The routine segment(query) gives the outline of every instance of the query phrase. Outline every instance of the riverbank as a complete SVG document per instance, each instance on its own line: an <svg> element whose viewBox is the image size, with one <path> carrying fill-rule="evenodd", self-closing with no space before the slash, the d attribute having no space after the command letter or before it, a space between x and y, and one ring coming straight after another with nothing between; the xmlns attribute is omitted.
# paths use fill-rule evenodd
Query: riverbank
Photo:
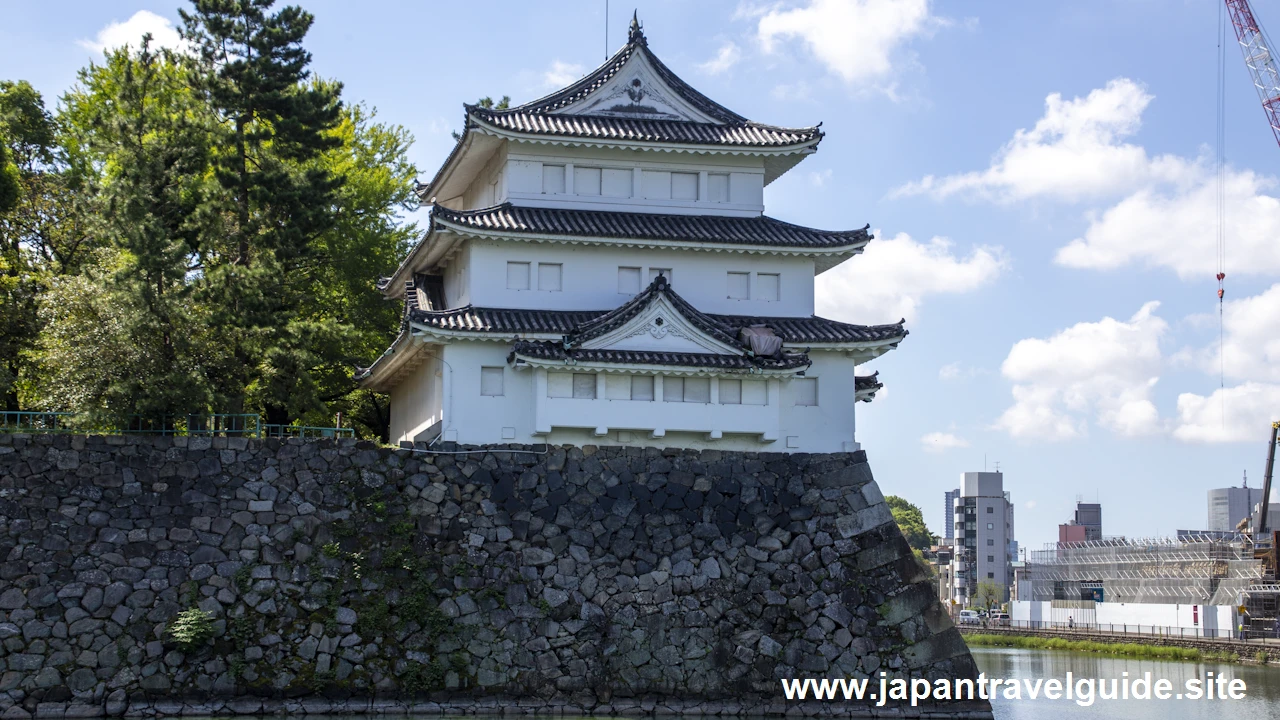
<svg viewBox="0 0 1280 720"><path fill-rule="evenodd" d="M1264 664L1271 662L1280 662L1280 657L1269 655L1266 650L1251 648L1254 654L1242 653L1236 649L1213 650L1195 647L1187 647L1104 640L1100 639L1074 640L1057 637L1049 637L971 631L962 633L969 647L992 647L1049 650L1059 650L1147 659L1200 662L1218 662Z"/></svg>

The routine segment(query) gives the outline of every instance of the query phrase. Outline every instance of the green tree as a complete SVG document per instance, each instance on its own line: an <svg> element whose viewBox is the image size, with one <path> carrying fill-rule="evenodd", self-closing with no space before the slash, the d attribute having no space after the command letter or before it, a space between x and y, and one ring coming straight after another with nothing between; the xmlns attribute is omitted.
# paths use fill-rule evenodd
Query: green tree
<svg viewBox="0 0 1280 720"><path fill-rule="evenodd" d="M898 496L891 495L885 497L895 521L898 525L908 543L914 550L921 551L927 550L933 545L934 539L925 524L921 510L913 504Z"/></svg>
<svg viewBox="0 0 1280 720"><path fill-rule="evenodd" d="M7 146L2 135L0 135L0 215L8 213L16 207L20 191L20 181L17 168L9 160Z"/></svg>
<svg viewBox="0 0 1280 720"><path fill-rule="evenodd" d="M978 583L974 593L971 597L971 605L983 609L990 609L998 606L1003 602L1004 592L1003 588L994 582L983 580Z"/></svg>
<svg viewBox="0 0 1280 720"><path fill-rule="evenodd" d="M214 143L213 174L222 192L208 199L201 212L212 221L201 245L204 299L209 304L214 331L228 347L227 360L214 373L215 386L226 409L237 413L257 404L270 423L284 423L322 405L314 369L323 362L326 350L351 329L325 317L307 317L303 311L305 292L312 287L311 275L322 263L316 240L335 223L334 199L341 183L322 163L311 162L341 143L331 132L341 120L340 87L337 83L308 83L310 55L301 45L314 17L294 5L269 13L274 0L194 0L193 12L182 11L183 35L198 51L191 78L221 130Z"/></svg>
<svg viewBox="0 0 1280 720"><path fill-rule="evenodd" d="M32 352L41 331L37 300L54 277L75 274L92 251L92 242L83 227L81 179L60 151L58 126L39 93L26 81L0 81L0 138L4 138L4 175L16 179L18 189L10 209L0 214L0 402L7 411L40 404L39 398L24 399L22 388L30 385L38 371Z"/></svg>
<svg viewBox="0 0 1280 720"><path fill-rule="evenodd" d="M102 171L89 185L86 224L103 245L97 265L73 283L61 283L48 294L44 316L49 325L41 343L46 375L43 392L102 422L118 426L135 415L147 426L155 427L167 417L205 410L209 401L203 363L209 356L199 309L194 306L189 275L199 237L196 209L202 204L209 151L209 130L201 124L184 73L172 55L151 50L149 34L136 55L126 49L112 50L103 66L92 65L80 73L81 85L64 98L66 126L77 128L72 143ZM80 337L97 337L96 352L85 352Z"/></svg>

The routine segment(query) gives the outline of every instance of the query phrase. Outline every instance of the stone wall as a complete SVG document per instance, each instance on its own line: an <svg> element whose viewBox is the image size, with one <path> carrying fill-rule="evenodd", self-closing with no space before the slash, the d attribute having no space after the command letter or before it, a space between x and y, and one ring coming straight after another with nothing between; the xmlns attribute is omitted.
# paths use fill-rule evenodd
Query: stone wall
<svg viewBox="0 0 1280 720"><path fill-rule="evenodd" d="M862 454L794 455L620 448L488 449L459 455L416 452L348 441L0 435L0 715L4 717L360 711L394 712L763 713L846 714L877 709L838 703L784 703L778 678L798 677L974 677L976 667L895 525ZM208 633L175 638L175 620L195 607L206 611ZM985 703L938 708L954 716L990 716Z"/></svg>

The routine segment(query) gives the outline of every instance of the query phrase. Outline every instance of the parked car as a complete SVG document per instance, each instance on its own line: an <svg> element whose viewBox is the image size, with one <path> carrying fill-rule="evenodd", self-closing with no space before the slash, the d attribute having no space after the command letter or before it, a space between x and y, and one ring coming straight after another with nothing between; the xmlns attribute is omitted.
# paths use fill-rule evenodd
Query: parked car
<svg viewBox="0 0 1280 720"><path fill-rule="evenodd" d="M989 625L996 626L1010 626L1010 617L1008 613L1004 612L992 612L988 620Z"/></svg>
<svg viewBox="0 0 1280 720"><path fill-rule="evenodd" d="M963 610L959 613L958 624L963 625L978 625L982 623L982 619L977 611L971 610Z"/></svg>

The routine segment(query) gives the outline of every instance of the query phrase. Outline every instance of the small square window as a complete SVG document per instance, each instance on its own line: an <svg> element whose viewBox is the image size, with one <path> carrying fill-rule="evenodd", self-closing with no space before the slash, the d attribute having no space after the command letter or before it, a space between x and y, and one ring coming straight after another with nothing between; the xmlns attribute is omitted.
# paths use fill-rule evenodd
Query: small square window
<svg viewBox="0 0 1280 720"><path fill-rule="evenodd" d="M988 571L987 576L989 579L993 579L994 578L994 574L993 572L989 572Z"/></svg>
<svg viewBox="0 0 1280 720"><path fill-rule="evenodd" d="M481 396L500 396L504 395L504 367L481 367Z"/></svg>
<svg viewBox="0 0 1280 720"><path fill-rule="evenodd" d="M640 292L641 286L641 269L638 267L618 267L618 292L621 294L634 295Z"/></svg>
<svg viewBox="0 0 1280 720"><path fill-rule="evenodd" d="M612 197L631 197L633 193L633 171L629 169L615 169L607 168L602 171L601 188L601 195Z"/></svg>
<svg viewBox="0 0 1280 720"><path fill-rule="evenodd" d="M988 514L992 514L994 512L994 508L990 506L989 505L986 509L986 510Z"/></svg>
<svg viewBox="0 0 1280 720"><path fill-rule="evenodd" d="M992 539L987 539L986 542L987 546L994 546L994 540Z"/></svg>
<svg viewBox="0 0 1280 720"><path fill-rule="evenodd" d="M560 291L562 288L562 264L538 263L538 289L541 291Z"/></svg>
<svg viewBox="0 0 1280 720"><path fill-rule="evenodd" d="M994 524L992 523L987 523L987 529L989 530L993 530L994 528Z"/></svg>
<svg viewBox="0 0 1280 720"><path fill-rule="evenodd" d="M671 285L673 280L672 275L672 270L669 268L650 268L649 275L649 281L652 282L660 275L665 275L668 285Z"/></svg>
<svg viewBox="0 0 1280 720"><path fill-rule="evenodd" d="M595 374L574 373L572 377L572 396L576 399L595 399L597 383Z"/></svg>
<svg viewBox="0 0 1280 720"><path fill-rule="evenodd" d="M701 403L710 403L710 378L685 378L684 383L684 402Z"/></svg>
<svg viewBox="0 0 1280 720"><path fill-rule="evenodd" d="M543 194L563 194L565 191L565 166L561 165L543 165Z"/></svg>
<svg viewBox="0 0 1280 720"><path fill-rule="evenodd" d="M817 378L797 378L791 382L795 390L795 406L818 406L818 400Z"/></svg>
<svg viewBox="0 0 1280 720"><path fill-rule="evenodd" d="M530 262L507 262L507 288L514 290L526 290L530 289Z"/></svg>
<svg viewBox="0 0 1280 720"><path fill-rule="evenodd" d="M742 382L739 380L721 379L719 382L719 400L720 404L742 404Z"/></svg>
<svg viewBox="0 0 1280 720"><path fill-rule="evenodd" d="M708 202L724 203L729 201L729 175L722 173L708 173Z"/></svg>
<svg viewBox="0 0 1280 720"><path fill-rule="evenodd" d="M994 556L992 555L988 555L987 557L987 561L990 562L994 562Z"/></svg>
<svg viewBox="0 0 1280 720"><path fill-rule="evenodd" d="M596 196L601 194L601 179L602 181L601 169L595 168L575 167L574 172L574 188L575 194L582 195L591 195Z"/></svg>
<svg viewBox="0 0 1280 720"><path fill-rule="evenodd" d="M750 274L745 272L728 272L728 292L727 297L730 299L744 300L750 298L749 289L749 280Z"/></svg>
<svg viewBox="0 0 1280 720"><path fill-rule="evenodd" d="M654 380L653 376L631 376L631 400L650 401L654 400Z"/></svg>
<svg viewBox="0 0 1280 720"><path fill-rule="evenodd" d="M684 384L684 379L676 377L665 377L663 384L663 400L666 402L683 402Z"/></svg>
<svg viewBox="0 0 1280 720"><path fill-rule="evenodd" d="M755 297L760 300L767 301L776 301L780 300L780 278L779 274L773 273L759 273L756 278Z"/></svg>
<svg viewBox="0 0 1280 720"><path fill-rule="evenodd" d="M698 174L694 173L689 173L673 172L671 175L671 198L677 200L691 200L696 201L698 198Z"/></svg>

